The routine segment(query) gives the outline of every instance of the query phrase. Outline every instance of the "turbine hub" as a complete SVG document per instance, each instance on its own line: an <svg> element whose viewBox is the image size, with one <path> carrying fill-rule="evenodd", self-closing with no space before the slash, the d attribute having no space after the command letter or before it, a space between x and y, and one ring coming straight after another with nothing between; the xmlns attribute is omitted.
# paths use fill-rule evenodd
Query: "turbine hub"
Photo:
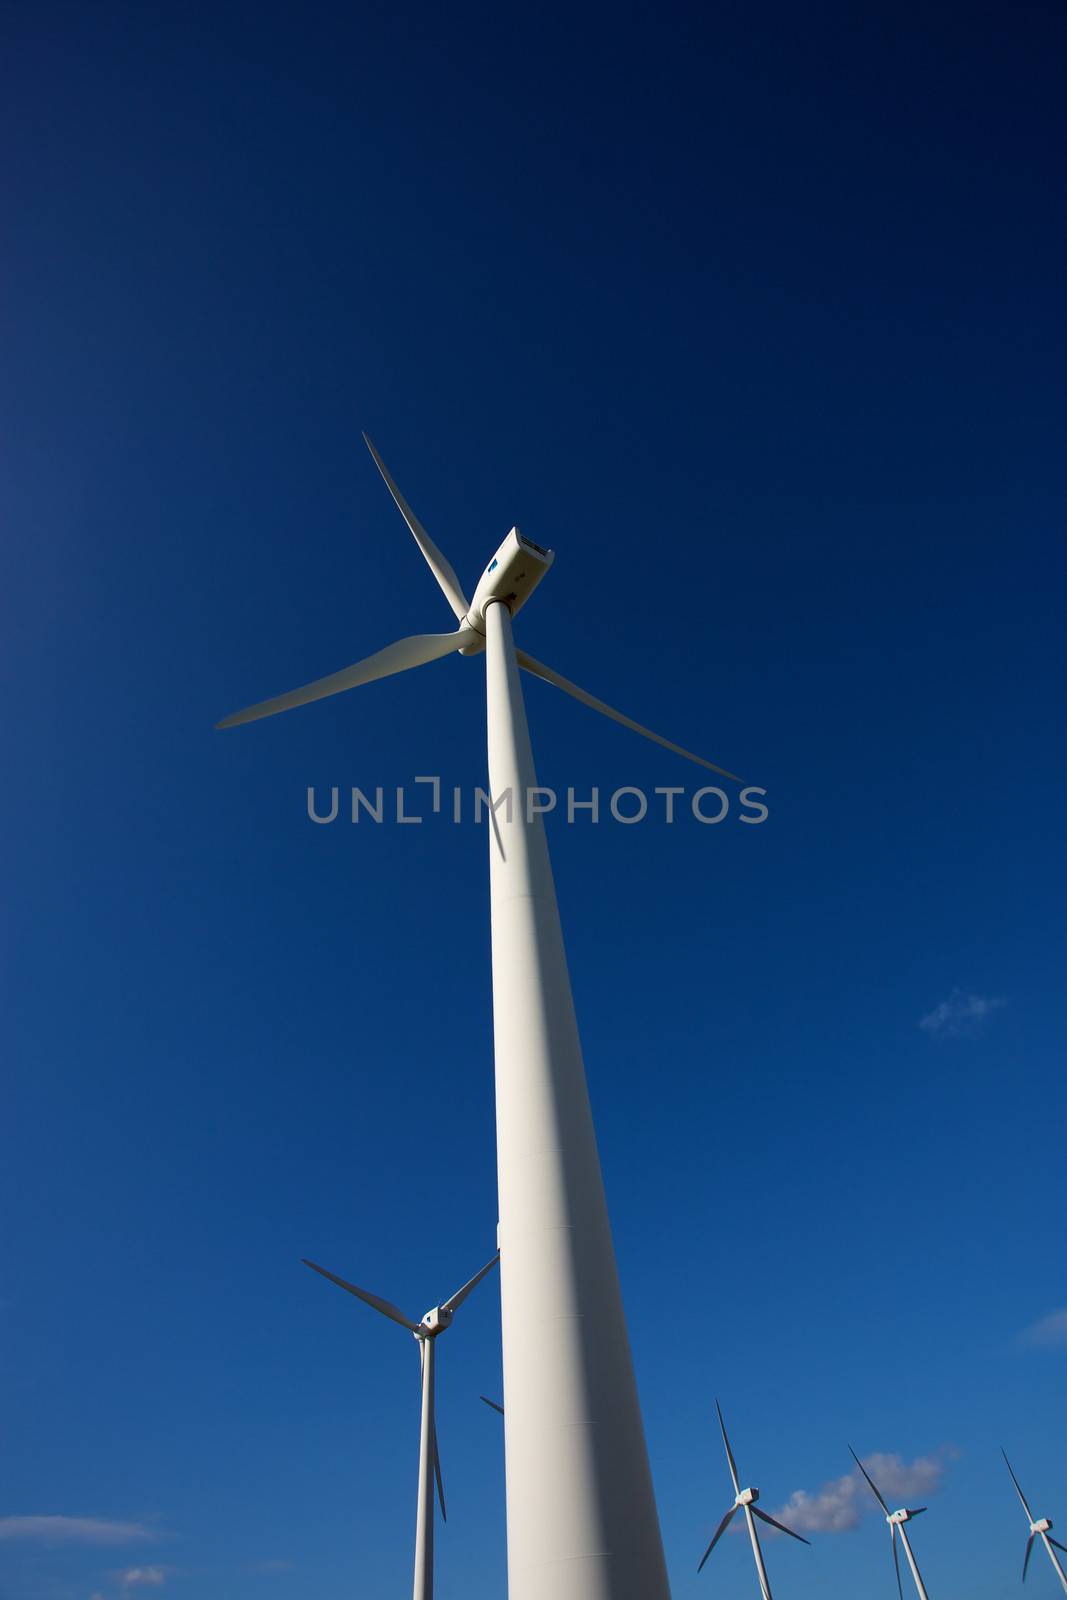
<svg viewBox="0 0 1067 1600"><path fill-rule="evenodd" d="M760 1492L758 1488L749 1487L740 1491L736 1497L735 1504L739 1507L754 1504L759 1498Z"/></svg>

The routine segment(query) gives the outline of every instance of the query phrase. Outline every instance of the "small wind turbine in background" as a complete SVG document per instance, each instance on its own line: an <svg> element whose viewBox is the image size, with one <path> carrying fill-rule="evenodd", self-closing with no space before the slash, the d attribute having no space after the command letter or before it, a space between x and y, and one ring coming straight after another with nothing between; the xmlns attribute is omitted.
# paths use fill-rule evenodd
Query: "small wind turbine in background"
<svg viewBox="0 0 1067 1600"><path fill-rule="evenodd" d="M928 1596L909 1542L905 1527L907 1520L924 1512L926 1507L909 1509L903 1508L891 1512L886 1502L853 1449L849 1445L850 1451L884 1512L891 1534L891 1542L899 1594L903 1600L903 1593L897 1546L898 1531L920 1600L928 1600Z"/></svg>
<svg viewBox="0 0 1067 1600"><path fill-rule="evenodd" d="M721 1409L716 1400L716 1408L735 1493L735 1502L722 1519L698 1566L698 1572L702 1569L714 1547L739 1509L744 1512L752 1547L763 1600L771 1600L771 1592L755 1523L756 1518L806 1544L811 1543L763 1511L755 1503L759 1497L758 1487L741 1489L736 1465L726 1431Z"/></svg>
<svg viewBox="0 0 1067 1600"><path fill-rule="evenodd" d="M1067 1592L1067 1577L1053 1547L1067 1553L1067 1547L1051 1537L1052 1521L1047 1518L1034 1518L1005 1452L1002 1446L1002 1452L1017 1493L1029 1522L1030 1528L1023 1565L1022 1580L1025 1581L1034 1538L1040 1537L1060 1581L1062 1588Z"/></svg>
<svg viewBox="0 0 1067 1600"><path fill-rule="evenodd" d="M479 1272L446 1301L427 1312L419 1323L411 1320L393 1304L343 1279L306 1258L303 1263L395 1322L411 1331L418 1343L421 1364L422 1396L413 1600L433 1600L434 1478L443 1519L446 1515L435 1421L435 1340L451 1324L454 1313L498 1261L498 1252Z"/></svg>

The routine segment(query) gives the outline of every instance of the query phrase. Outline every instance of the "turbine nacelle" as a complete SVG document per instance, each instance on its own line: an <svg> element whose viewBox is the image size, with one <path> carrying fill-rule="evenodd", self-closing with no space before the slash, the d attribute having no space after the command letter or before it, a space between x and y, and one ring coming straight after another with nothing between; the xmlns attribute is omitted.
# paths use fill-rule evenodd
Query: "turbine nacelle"
<svg viewBox="0 0 1067 1600"><path fill-rule="evenodd" d="M901 1508L886 1515L886 1521L891 1525L900 1525L915 1516L920 1514L927 1508L917 1508L911 1509L905 1508Z"/></svg>
<svg viewBox="0 0 1067 1600"><path fill-rule="evenodd" d="M422 1318L418 1328L414 1333L415 1338L420 1339L436 1337L439 1333L449 1326L453 1319L453 1311L438 1306L427 1312Z"/></svg>
<svg viewBox="0 0 1067 1600"><path fill-rule="evenodd" d="M480 578L464 622L479 634L484 636L486 607L495 602L505 603L513 616L520 609L547 572L554 558L554 553L523 537L517 527L513 527L497 550ZM460 653L473 654L479 646L473 643Z"/></svg>
<svg viewBox="0 0 1067 1600"><path fill-rule="evenodd" d="M748 1505L753 1505L759 1498L760 1492L758 1488L749 1487L738 1492L736 1496L735 1503L736 1507L742 1507Z"/></svg>
<svg viewBox="0 0 1067 1600"><path fill-rule="evenodd" d="M1051 1529L1053 1525L1051 1519L1046 1518L1043 1518L1031 1521L1030 1530L1032 1534L1039 1534L1048 1533Z"/></svg>

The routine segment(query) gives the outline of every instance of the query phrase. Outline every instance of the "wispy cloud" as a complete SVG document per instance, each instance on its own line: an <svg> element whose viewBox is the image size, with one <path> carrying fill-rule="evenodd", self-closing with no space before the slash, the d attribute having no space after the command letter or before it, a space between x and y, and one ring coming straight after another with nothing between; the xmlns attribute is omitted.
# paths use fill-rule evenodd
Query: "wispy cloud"
<svg viewBox="0 0 1067 1600"><path fill-rule="evenodd" d="M855 1528L867 1512L879 1510L877 1504L860 1472L854 1467L852 1472L826 1483L817 1491L796 1490L785 1504L773 1514L796 1532L840 1532ZM908 1464L897 1454L875 1452L863 1458L866 1467L889 1504L923 1501L938 1491L944 1471L944 1461L940 1455L920 1457Z"/></svg>
<svg viewBox="0 0 1067 1600"><path fill-rule="evenodd" d="M133 1567L120 1574L119 1579L123 1591L138 1587L158 1587L164 1585L166 1574L166 1569L160 1565Z"/></svg>
<svg viewBox="0 0 1067 1600"><path fill-rule="evenodd" d="M1046 1348L1067 1346L1067 1308L1060 1308L1049 1313L1025 1329L1020 1336L1020 1341L1026 1345Z"/></svg>
<svg viewBox="0 0 1067 1600"><path fill-rule="evenodd" d="M1003 1000L954 989L947 999L942 1001L920 1020L918 1026L932 1037L955 1037L976 1034L984 1025L992 1013L1004 1004Z"/></svg>
<svg viewBox="0 0 1067 1600"><path fill-rule="evenodd" d="M119 1545L154 1539L157 1535L154 1529L142 1522L109 1520L87 1517L45 1515L41 1516L14 1516L0 1517L0 1541L23 1540L51 1544L80 1543L94 1545Z"/></svg>

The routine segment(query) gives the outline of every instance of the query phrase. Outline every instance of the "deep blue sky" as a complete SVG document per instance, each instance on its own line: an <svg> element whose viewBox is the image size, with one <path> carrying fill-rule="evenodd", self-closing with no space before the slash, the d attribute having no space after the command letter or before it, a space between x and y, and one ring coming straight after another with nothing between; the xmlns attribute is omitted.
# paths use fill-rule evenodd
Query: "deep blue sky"
<svg viewBox="0 0 1067 1600"><path fill-rule="evenodd" d="M698 1580L695 1562L730 1496L711 1403L721 1395L743 1471L774 1506L847 1473L846 1443L942 1468L915 1541L933 1594L999 1600L1016 1583L1026 1528L997 1451L1003 1441L1040 1510L1067 1522L1067 1327L1027 1343L1023 1331L1064 1306L1063 861L1064 15L1059 7L494 8L37 6L8 10L3 45L2 633L6 683L5 1108L0 1594L4 1600L87 1600L145 1591L206 1600L342 1600L407 1592L413 1516L418 1371L404 1334L302 1269L307 1253L421 1314L489 1256L495 1223L485 839L470 824L315 828L304 814L306 785L397 785L429 772L470 788L484 778L483 669L458 658L250 729L213 734L218 716L451 619L358 438L366 428L468 585L512 522L557 551L556 567L516 626L522 644L595 692L769 789L766 825L551 825L551 838L675 1598L754 1590L744 1543L728 1539ZM440 1347L440 1430L451 1516L439 1546L440 1593L496 1600L505 1592L501 1435L477 1394L499 1392L498 1292L490 1279ZM533 682L527 699L543 781L575 787L698 783L696 771ZM855 1529L768 1551L776 1587L800 1600L893 1592L885 1532L869 1516ZM986 1014L958 1028L919 1025L943 1004Z"/></svg>

